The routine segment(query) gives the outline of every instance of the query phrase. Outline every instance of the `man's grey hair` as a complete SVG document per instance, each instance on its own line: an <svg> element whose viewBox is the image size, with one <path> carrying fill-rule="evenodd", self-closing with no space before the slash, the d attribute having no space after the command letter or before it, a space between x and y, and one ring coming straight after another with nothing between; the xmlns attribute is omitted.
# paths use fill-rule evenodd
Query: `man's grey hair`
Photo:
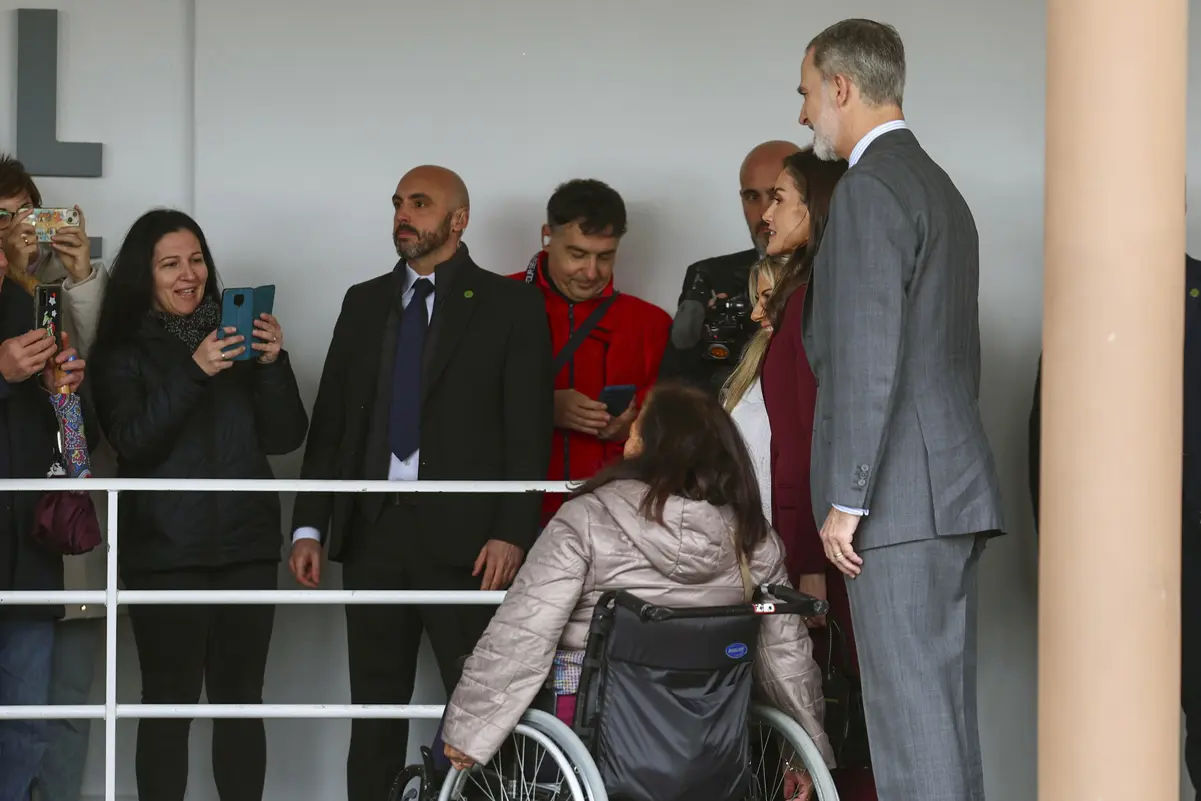
<svg viewBox="0 0 1201 801"><path fill-rule="evenodd" d="M906 71L904 48L901 37L893 26L867 19L847 19L830 26L815 37L806 48L806 52L812 51L814 65L825 80L839 74L844 75L857 86L864 102L871 106L893 104L902 107Z"/></svg>

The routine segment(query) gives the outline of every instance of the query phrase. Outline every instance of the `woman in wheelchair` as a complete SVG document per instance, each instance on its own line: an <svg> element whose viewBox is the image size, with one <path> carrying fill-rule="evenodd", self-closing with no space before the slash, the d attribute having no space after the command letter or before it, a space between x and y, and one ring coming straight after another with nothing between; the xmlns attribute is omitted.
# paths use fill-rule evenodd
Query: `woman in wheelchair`
<svg viewBox="0 0 1201 801"><path fill-rule="evenodd" d="M611 603L614 591L627 591L646 604L674 608L731 606L750 601L753 587L787 584L783 544L765 520L751 461L736 427L719 402L701 389L662 383L650 395L630 433L622 459L575 492L542 533L465 667L444 715L441 738L451 764L460 771L490 761L535 699L553 694L553 713L570 727L573 723L589 633L599 603ZM724 649L723 659L747 656L745 668L762 700L802 725L828 766L834 762L822 724L824 705L821 676L803 619L797 614L750 616L757 642L749 649L737 642ZM669 751L692 739L692 753L709 756L713 732L669 730L653 733ZM789 757L783 768L783 798L808 798L810 777ZM624 747L645 753L648 744L630 742Z"/></svg>

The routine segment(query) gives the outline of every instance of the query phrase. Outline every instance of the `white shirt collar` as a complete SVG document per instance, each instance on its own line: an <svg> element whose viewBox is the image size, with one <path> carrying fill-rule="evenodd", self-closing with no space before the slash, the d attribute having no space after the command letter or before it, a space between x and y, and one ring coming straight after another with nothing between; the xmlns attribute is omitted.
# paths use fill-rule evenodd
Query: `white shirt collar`
<svg viewBox="0 0 1201 801"><path fill-rule="evenodd" d="M909 129L904 119L887 122L872 129L857 143L848 160L848 167L854 167L870 144L882 135L896 130Z"/></svg>
<svg viewBox="0 0 1201 801"><path fill-rule="evenodd" d="M418 279L423 277L428 279L431 284L436 284L434 272L427 276L421 276L410 266L406 263L405 268L405 276L404 293L408 293L412 291L413 286Z"/></svg>

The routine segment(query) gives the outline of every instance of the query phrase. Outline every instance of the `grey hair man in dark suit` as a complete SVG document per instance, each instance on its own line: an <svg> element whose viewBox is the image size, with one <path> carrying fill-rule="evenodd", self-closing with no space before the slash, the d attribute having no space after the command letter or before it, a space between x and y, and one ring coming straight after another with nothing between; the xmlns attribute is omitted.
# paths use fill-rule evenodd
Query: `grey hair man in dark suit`
<svg viewBox="0 0 1201 801"><path fill-rule="evenodd" d="M880 801L983 801L984 788L976 713L976 613L978 563L985 541L1003 528L998 476L977 406L981 370L978 313L978 237L971 211L950 178L925 152L907 126L901 109L906 67L903 44L894 27L857 18L837 23L818 35L807 48L801 71L802 123L814 130L814 150L822 159L846 158L850 166L834 193L828 223L816 261L804 321L805 347L819 384L812 455L812 497L827 557L847 576L860 662L874 773Z"/></svg>

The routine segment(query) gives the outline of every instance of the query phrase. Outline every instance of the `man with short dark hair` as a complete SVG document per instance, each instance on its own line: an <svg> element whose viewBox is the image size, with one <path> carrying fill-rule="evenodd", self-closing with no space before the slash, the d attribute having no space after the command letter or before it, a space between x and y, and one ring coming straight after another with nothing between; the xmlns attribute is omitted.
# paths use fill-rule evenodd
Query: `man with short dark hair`
<svg viewBox="0 0 1201 801"><path fill-rule="evenodd" d="M708 342L700 322L707 309L710 316L719 300L747 295L750 267L764 256L768 238L768 228L762 216L772 201L772 188L782 169L784 160L800 149L792 142L773 140L756 145L745 157L739 171L739 195L744 216L753 244L751 249L705 259L688 266L684 280L671 339L660 368L660 378L685 380L717 392L727 379L741 356L741 350L750 334L759 327L750 321L749 313L754 302L750 302L740 320L742 324L729 346ZM702 303L699 294L706 295Z"/></svg>
<svg viewBox="0 0 1201 801"><path fill-rule="evenodd" d="M421 166L404 175L393 194L393 240L399 260L391 271L347 290L323 368L301 472L301 479L381 480L542 481L546 473L553 422L549 336L538 292L478 267L462 240L469 221L470 199L461 177L444 167ZM290 569L301 584L315 588L320 582L322 542L343 566L343 585L350 590L502 590L508 586L538 532L539 493L393 493L381 495L300 494L295 501ZM345 608L351 696L353 704L407 704L411 700L422 633L428 636L448 695L458 682L462 659L471 653L495 609L481 604L355 605ZM347 801L381 801L406 760L408 721L361 719L353 721L347 767Z"/></svg>
<svg viewBox="0 0 1201 801"><path fill-rule="evenodd" d="M859 19L839 22L818 35L806 50L801 70L801 123L814 129L814 153L825 159L845 158L850 166L836 188L815 265L803 323L805 349L818 382L811 469L813 508L827 557L846 575L859 656L872 763L880 801L984 801L984 788L976 710L976 648L978 565L986 540L1004 529L999 479L978 408L980 365L978 236L970 209L950 178L919 145L902 115L905 63L903 43L892 26Z"/></svg>
<svg viewBox="0 0 1201 801"><path fill-rule="evenodd" d="M628 229L625 203L615 190L599 180L577 179L559 185L547 203L547 221L542 227L543 249L532 258L526 270L511 277L536 286L542 294L551 331L555 376L555 433L551 448L548 481L589 479L606 464L619 458L631 425L657 375L672 319L661 308L614 288L613 273L620 241ZM547 495L544 501L543 526L564 501L561 495Z"/></svg>

